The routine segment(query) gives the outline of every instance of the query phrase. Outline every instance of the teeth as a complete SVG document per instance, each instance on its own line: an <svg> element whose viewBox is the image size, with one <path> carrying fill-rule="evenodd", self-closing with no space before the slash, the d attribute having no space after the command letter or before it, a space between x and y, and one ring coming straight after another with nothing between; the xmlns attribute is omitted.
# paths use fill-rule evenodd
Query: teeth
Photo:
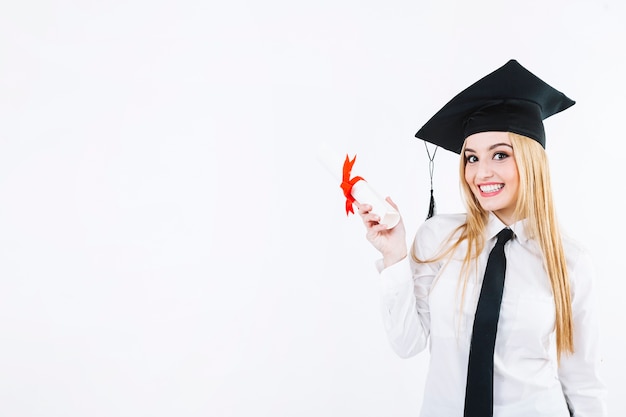
<svg viewBox="0 0 626 417"><path fill-rule="evenodd" d="M482 192L489 193L495 192L499 190L505 186L502 184L493 184L491 185L480 186L480 189Z"/></svg>

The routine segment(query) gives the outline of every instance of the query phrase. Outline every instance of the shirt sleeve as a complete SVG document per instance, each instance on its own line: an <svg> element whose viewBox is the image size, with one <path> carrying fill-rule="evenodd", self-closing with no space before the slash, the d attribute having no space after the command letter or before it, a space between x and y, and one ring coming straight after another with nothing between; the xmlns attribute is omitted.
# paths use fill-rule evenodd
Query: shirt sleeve
<svg viewBox="0 0 626 417"><path fill-rule="evenodd" d="M570 269L570 275L574 332L574 355L562 355L559 370L559 376L565 396L573 417L602 417L607 416L606 403L606 389L600 375L601 362L599 324L596 296L593 283L594 279L594 272L591 260L587 253L581 252L574 267Z"/></svg>
<svg viewBox="0 0 626 417"><path fill-rule="evenodd" d="M434 264L417 263L409 256L403 260L382 270L382 261L377 262L380 273L381 291L381 311L384 325L388 339L394 351L402 358L409 358L423 351L427 345L430 329L430 314L428 300L429 291L436 273L436 269ZM419 233L414 248L418 257L420 257L420 246L417 241Z"/></svg>

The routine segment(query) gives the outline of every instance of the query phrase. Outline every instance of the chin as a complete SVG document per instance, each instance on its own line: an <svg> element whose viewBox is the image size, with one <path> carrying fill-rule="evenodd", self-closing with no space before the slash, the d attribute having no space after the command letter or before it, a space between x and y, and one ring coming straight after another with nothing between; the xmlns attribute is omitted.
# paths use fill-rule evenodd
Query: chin
<svg viewBox="0 0 626 417"><path fill-rule="evenodd" d="M487 203L485 204L481 204L481 207L486 211L494 212L499 212L504 211L509 209L507 207L500 204Z"/></svg>

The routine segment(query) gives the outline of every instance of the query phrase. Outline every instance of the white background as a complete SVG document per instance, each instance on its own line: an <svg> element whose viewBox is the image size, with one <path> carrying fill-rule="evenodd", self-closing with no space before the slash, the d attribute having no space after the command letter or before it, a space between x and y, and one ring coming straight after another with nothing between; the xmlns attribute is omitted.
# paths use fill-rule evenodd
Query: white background
<svg viewBox="0 0 626 417"><path fill-rule="evenodd" d="M5 1L0 6L0 417L199 416L417 416L428 354L407 360L396 357L386 342L379 315L375 250L366 242L359 217L346 215L340 188L316 160L317 145L325 141L343 152L359 155L353 172L399 203L410 236L425 218L428 204L428 164L423 142L412 137L419 127L454 94L512 58L578 102L574 107L545 121L557 205L564 228L589 248L597 264L603 322L605 378L611 393L611 415L624 415L624 269L624 124L626 9L620 0L496 1L392 1L320 0L311 2L234 0L213 3L199 0ZM441 150L436 156L435 185L439 212L460 212L456 155Z"/></svg>

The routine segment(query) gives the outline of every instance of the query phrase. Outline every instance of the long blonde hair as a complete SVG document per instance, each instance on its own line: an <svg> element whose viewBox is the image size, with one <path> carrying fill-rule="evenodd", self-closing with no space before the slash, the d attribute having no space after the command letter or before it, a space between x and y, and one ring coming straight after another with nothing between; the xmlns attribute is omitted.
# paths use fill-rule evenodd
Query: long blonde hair
<svg viewBox="0 0 626 417"><path fill-rule="evenodd" d="M514 219L527 219L526 230L530 237L537 241L544 257L544 266L550 280L555 303L557 354L560 361L562 353L570 354L574 352L572 311L569 278L561 236L556 217L553 200L547 156L540 144L534 140L515 133L508 133L518 169L520 183L514 215ZM456 240L441 253L432 259L420 260L416 258L414 250L411 250L412 257L418 262L430 262L440 260L453 253L463 242L467 242L467 250L464 257L460 284L462 288L461 306L463 302L471 265L476 265L475 260L485 247L484 234L489 214L481 206L465 180L465 169L464 146L461 152L460 165L461 187L467 212L466 221L450 236L457 236Z"/></svg>

